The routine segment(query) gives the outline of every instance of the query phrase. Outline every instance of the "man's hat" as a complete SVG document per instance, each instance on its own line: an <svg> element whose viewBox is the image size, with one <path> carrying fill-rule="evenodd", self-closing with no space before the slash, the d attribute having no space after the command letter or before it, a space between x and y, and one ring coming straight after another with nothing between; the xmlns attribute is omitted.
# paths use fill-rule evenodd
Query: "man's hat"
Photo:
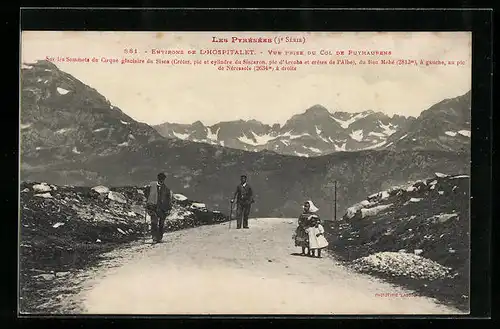
<svg viewBox="0 0 500 329"><path fill-rule="evenodd" d="M164 180L166 177L166 175L162 172L158 174L157 177L159 180Z"/></svg>
<svg viewBox="0 0 500 329"><path fill-rule="evenodd" d="M247 175L245 174L243 174L239 177L243 177L247 178Z"/></svg>

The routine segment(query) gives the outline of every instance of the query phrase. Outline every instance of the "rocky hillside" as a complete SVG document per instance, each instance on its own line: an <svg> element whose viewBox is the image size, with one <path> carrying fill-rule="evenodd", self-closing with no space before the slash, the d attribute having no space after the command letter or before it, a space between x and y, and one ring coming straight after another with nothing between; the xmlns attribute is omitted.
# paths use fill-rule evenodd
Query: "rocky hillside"
<svg viewBox="0 0 500 329"><path fill-rule="evenodd" d="M469 196L470 180L468 175L456 175L450 176L436 172L434 177L403 186L396 186L371 195L364 200L348 208L341 220L325 224L331 249L358 270L379 276L392 282L403 284L419 292L466 310L469 306L469 257L470 243Z"/></svg>
<svg viewBox="0 0 500 329"><path fill-rule="evenodd" d="M35 182L25 182L21 184L20 209L20 279L21 289L20 293L21 309L30 312L43 310L43 304L54 296L47 295L52 285L69 273L94 264L102 253L124 244L147 236L149 231L149 217L145 218L144 206L145 200L143 187L127 187L109 188L104 186L88 187L58 186ZM165 224L165 232L203 225L227 221L227 215L209 210L203 203L193 201L180 194L175 194L174 207Z"/></svg>
<svg viewBox="0 0 500 329"><path fill-rule="evenodd" d="M378 148L387 141L388 137L400 130L404 130L415 119L396 115L392 118L380 112L368 111L357 113L337 112L331 113L324 107L320 105L314 105L301 114L294 115L282 127L278 124L267 125L255 120L246 121L242 120L218 123L211 126L204 126L199 120L191 125L187 124L164 123L154 127L162 136L234 148L253 152L267 150L286 155L306 157L323 155L339 151L353 151Z"/></svg>
<svg viewBox="0 0 500 329"><path fill-rule="evenodd" d="M113 105L103 96L94 89L84 84L74 77L58 69L53 63L46 61L38 61L37 63L25 64L21 70L21 158L24 166L35 166L61 161L71 161L120 153L123 149L132 152L152 141L165 139L149 126L135 121Z"/></svg>
<svg viewBox="0 0 500 329"><path fill-rule="evenodd" d="M456 98L446 99L434 105L421 113L419 117L410 124L407 131L398 131L389 138L385 147L392 150L402 150L410 148L416 150L432 150L461 151L470 152L471 144L471 91Z"/></svg>

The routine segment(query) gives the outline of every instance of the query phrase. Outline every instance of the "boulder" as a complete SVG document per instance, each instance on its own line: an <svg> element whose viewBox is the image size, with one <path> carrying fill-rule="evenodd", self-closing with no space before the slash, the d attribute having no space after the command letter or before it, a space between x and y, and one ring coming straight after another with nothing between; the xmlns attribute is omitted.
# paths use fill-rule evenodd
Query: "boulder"
<svg viewBox="0 0 500 329"><path fill-rule="evenodd" d="M52 195L49 193L44 193L42 194L35 194L35 196L46 198L52 198Z"/></svg>
<svg viewBox="0 0 500 329"><path fill-rule="evenodd" d="M35 278L42 278L47 281L52 280L55 278L55 274L51 274L46 273L42 274L35 276Z"/></svg>
<svg viewBox="0 0 500 329"><path fill-rule="evenodd" d="M127 201L124 195L121 193L113 191L109 191L108 195L108 199L115 201L119 203L127 203Z"/></svg>
<svg viewBox="0 0 500 329"><path fill-rule="evenodd" d="M181 194L175 194L173 195L174 199L175 199L179 201L184 201L188 199L187 197Z"/></svg>
<svg viewBox="0 0 500 329"><path fill-rule="evenodd" d="M40 184L36 184L32 187L34 191L39 192L48 192L52 190L50 186L49 187L46 183L42 183Z"/></svg>
<svg viewBox="0 0 500 329"><path fill-rule="evenodd" d="M100 194L105 193L109 193L110 191L110 189L108 187L100 185L101 186L96 186L92 188L92 190Z"/></svg>

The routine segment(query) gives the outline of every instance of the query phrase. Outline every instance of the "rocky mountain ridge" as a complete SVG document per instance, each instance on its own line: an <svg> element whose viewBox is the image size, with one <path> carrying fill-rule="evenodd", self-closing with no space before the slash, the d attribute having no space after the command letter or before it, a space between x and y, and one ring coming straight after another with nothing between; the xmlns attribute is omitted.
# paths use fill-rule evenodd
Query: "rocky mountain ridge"
<svg viewBox="0 0 500 329"><path fill-rule="evenodd" d="M154 127L162 136L256 152L264 150L270 150L281 154L305 157L318 156L340 151L356 151L372 149L466 151L470 149L470 117L471 105L470 92L455 98L443 100L421 113L418 118L395 115L391 117L383 113L370 110L357 113L340 112L331 112L321 105L317 104L300 113L293 116L282 126L278 124L270 125L254 120L245 121L243 120L223 122L207 127L200 121L190 124L163 123Z"/></svg>
<svg viewBox="0 0 500 329"><path fill-rule="evenodd" d="M164 137L180 139L256 152L264 150L268 150L287 155L306 157L323 155L339 151L353 151L379 148L397 129L404 129L414 118L408 118L396 115L390 117L380 112L375 112L370 110L358 113L337 112L331 113L324 107L320 105L314 105L303 113L292 116L282 127L280 124L268 125L255 120L244 121L244 120L221 122L211 126L206 126L199 121L192 124L186 124L164 123L153 127Z"/></svg>

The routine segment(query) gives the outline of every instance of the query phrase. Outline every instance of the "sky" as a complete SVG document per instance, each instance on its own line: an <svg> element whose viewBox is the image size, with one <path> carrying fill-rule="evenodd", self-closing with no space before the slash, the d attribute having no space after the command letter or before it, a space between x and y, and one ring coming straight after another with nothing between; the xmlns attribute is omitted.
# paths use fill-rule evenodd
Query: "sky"
<svg viewBox="0 0 500 329"><path fill-rule="evenodd" d="M21 62L30 63L49 57L96 57L98 63L54 62L59 68L95 89L133 119L153 125L165 122L192 123L199 120L208 126L223 121L255 119L267 124L280 123L316 104L324 105L329 111L356 112L370 110L415 117L437 102L464 94L471 89L471 32L309 32L139 32L23 31L21 43ZM298 64L295 71L219 71L217 65L203 64L205 60L234 60L240 59L275 61L284 60L327 60L350 59L358 61L389 59L463 61L462 65L408 65L402 66L385 64L329 65ZM292 36L304 42L256 43L231 42L233 38L269 38L273 41ZM201 50L253 50L256 55L204 55ZM119 59L153 59L153 64L125 64L104 62L103 59ZM203 61L201 65L185 64L155 64L156 59ZM390 51L392 55L347 55L348 50L361 51ZM304 51L305 55L268 55L270 50ZM171 50L183 50L184 54L152 54L152 49ZM138 55L125 54L124 49L137 49ZM213 37L229 39L227 43L213 42ZM330 51L333 55L319 55L320 50ZM307 55L307 51L315 51L316 55ZM336 55L336 51L345 51L344 55ZM188 50L194 50L197 54L187 54Z"/></svg>

